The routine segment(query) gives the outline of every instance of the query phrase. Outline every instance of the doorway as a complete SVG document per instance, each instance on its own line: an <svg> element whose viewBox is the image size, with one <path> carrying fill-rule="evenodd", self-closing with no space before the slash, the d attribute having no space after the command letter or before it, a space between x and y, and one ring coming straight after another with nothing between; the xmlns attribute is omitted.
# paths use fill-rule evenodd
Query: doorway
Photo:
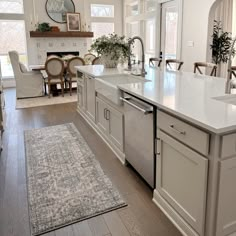
<svg viewBox="0 0 236 236"><path fill-rule="evenodd" d="M178 59L180 58L181 46L181 41L182 9L182 1L178 0L172 0L161 4L161 50L160 55L164 60L172 58L173 59Z"/></svg>

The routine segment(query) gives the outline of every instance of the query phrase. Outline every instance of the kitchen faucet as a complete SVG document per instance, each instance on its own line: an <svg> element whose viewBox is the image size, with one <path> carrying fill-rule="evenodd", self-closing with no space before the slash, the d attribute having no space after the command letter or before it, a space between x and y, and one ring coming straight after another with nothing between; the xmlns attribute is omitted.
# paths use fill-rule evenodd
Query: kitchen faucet
<svg viewBox="0 0 236 236"><path fill-rule="evenodd" d="M142 62L141 76L144 77L145 77L146 73L144 66L145 62L144 44L142 39L138 36L134 36L134 37L130 39L128 43L129 47L129 51L128 64L128 70L132 71L130 70L132 69L131 60L131 44L135 41L133 40L138 39L140 41L142 48L142 59L141 64Z"/></svg>
<svg viewBox="0 0 236 236"><path fill-rule="evenodd" d="M228 72L226 84L225 89L225 93L230 94L231 92L231 82L232 66L232 57L234 49L234 48L236 41L236 37L235 37L232 42L231 48L229 54L228 68Z"/></svg>

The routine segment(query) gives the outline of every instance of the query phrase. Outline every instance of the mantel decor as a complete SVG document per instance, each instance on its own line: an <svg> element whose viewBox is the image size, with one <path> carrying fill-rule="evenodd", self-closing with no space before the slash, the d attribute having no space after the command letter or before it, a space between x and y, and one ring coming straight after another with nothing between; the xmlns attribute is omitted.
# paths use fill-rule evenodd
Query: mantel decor
<svg viewBox="0 0 236 236"><path fill-rule="evenodd" d="M48 37L75 37L92 38L94 36L93 32L83 32L79 31L79 32L74 31L68 32L67 31L57 32L51 31L47 32L31 31L30 32L30 37L39 37L43 38Z"/></svg>
<svg viewBox="0 0 236 236"><path fill-rule="evenodd" d="M81 26L80 13L68 13L66 14L67 22L67 30L70 31L81 31Z"/></svg>
<svg viewBox="0 0 236 236"><path fill-rule="evenodd" d="M52 20L58 23L66 23L66 14L69 12L74 13L75 11L75 6L73 1L71 0L47 0L46 3L45 8L48 15Z"/></svg>
<svg viewBox="0 0 236 236"><path fill-rule="evenodd" d="M110 34L107 36L102 36L98 38L92 43L91 47L90 52L96 52L101 58L101 60L105 67L109 68L113 68L117 66L119 62L120 63L124 63L127 59L129 55L129 49L128 40L125 39L125 36L119 36L116 34Z"/></svg>

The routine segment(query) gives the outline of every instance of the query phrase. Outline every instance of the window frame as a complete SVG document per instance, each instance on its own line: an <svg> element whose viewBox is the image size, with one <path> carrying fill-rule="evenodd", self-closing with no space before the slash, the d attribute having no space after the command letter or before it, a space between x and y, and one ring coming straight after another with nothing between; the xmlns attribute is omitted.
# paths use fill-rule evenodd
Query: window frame
<svg viewBox="0 0 236 236"><path fill-rule="evenodd" d="M24 22L25 34L25 43L26 49L25 53L27 62L28 62L28 48L26 35L27 29L25 18L25 5L23 0L23 13L0 13L0 20L3 21L22 21ZM4 76L4 78L2 74L2 78L3 80L12 79L15 77L13 76L14 77L10 76ZM7 57L8 55L9 54L4 54L4 55L0 55L2 56L6 55ZM2 72L4 71L2 70L1 70ZM22 55L21 53L20 55Z"/></svg>

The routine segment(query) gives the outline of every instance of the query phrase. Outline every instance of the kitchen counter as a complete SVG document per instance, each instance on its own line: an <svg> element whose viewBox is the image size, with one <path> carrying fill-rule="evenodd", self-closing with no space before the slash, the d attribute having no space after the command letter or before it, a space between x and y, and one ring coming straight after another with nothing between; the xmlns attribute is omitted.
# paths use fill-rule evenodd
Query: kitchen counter
<svg viewBox="0 0 236 236"><path fill-rule="evenodd" d="M94 66L81 66L76 69L83 73L83 77L78 79L78 96L77 111L109 146L123 164L127 162L129 154L125 145L127 145L127 129L131 130L131 138L134 142L133 147L137 149L135 145L139 146L132 125L136 123L147 129L147 123L142 124L139 119L144 117L142 113L131 118L130 124L124 123L129 119L127 110L110 97L115 98L120 102L119 96L123 96L122 91L134 96L155 106L158 110L154 114L156 118L152 128L157 132L151 141L145 137L146 144L141 148L146 152L142 155L146 161L148 155L144 148L157 151L153 154L156 158L155 188L153 198L154 203L161 209L180 231L184 236L219 236L232 235L236 233L236 210L235 206L236 192L234 186L236 175L236 94L224 95L226 79L193 74L192 73L168 71L160 69L148 68L148 72L145 80L140 81L131 76L123 75L128 73L121 68L107 69L102 66ZM234 105L219 100L222 96ZM102 85L108 96L99 90ZM148 147L151 142L156 148ZM148 135L156 132L147 131ZM130 99L134 102L135 98Z"/></svg>
<svg viewBox="0 0 236 236"><path fill-rule="evenodd" d="M104 68L104 66L102 65L88 65L84 66L75 66L76 69L83 73L88 75L92 77L96 77L98 78L103 77L114 76L118 75L127 74L128 72L124 70L124 68L118 66L117 68Z"/></svg>
<svg viewBox="0 0 236 236"><path fill-rule="evenodd" d="M177 72L157 69L149 67L146 79L150 80L150 82L141 83L121 84L117 86L121 89L166 111L195 124L214 133L226 133L236 129L236 106L212 98L224 95L226 79L200 75L184 72ZM94 77L106 77L128 73L121 68L107 69L100 65L95 66L80 66L76 68L82 72Z"/></svg>

